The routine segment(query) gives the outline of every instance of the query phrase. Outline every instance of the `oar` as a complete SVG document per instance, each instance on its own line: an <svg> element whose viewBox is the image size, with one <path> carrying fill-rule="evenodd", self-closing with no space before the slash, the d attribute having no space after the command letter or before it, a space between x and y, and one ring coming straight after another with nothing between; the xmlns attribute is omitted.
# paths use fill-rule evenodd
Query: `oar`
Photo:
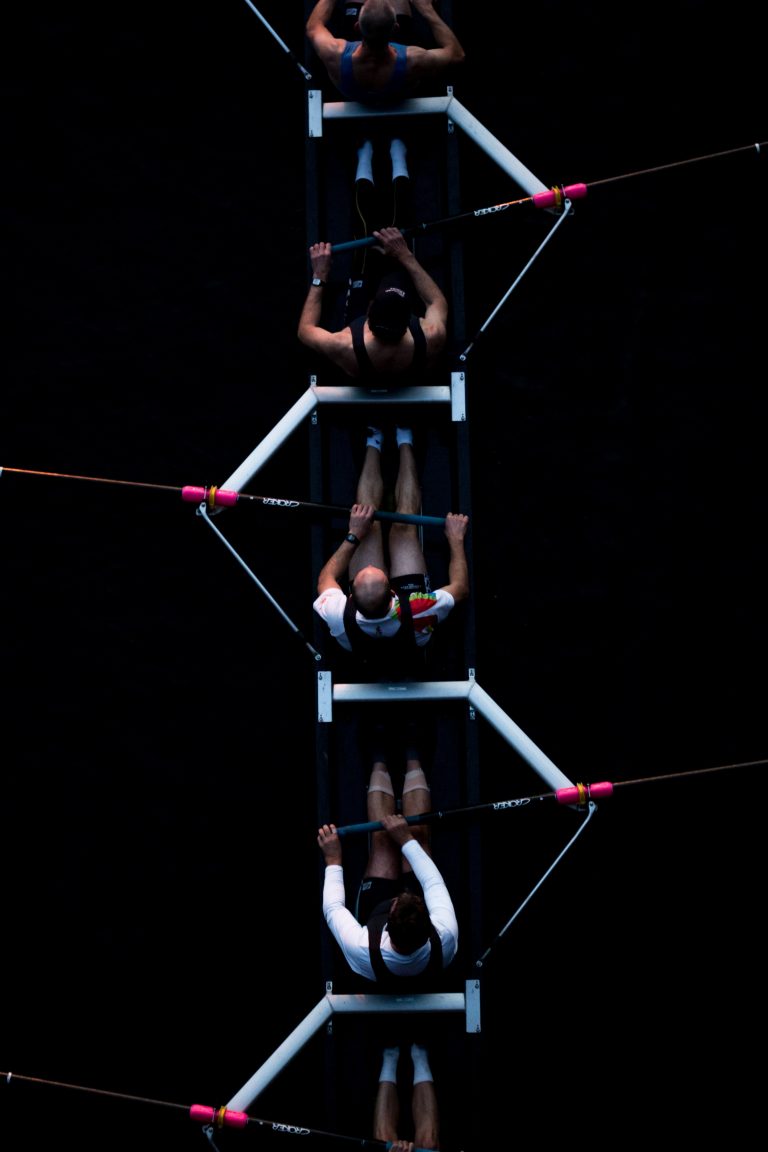
<svg viewBox="0 0 768 1152"><path fill-rule="evenodd" d="M531 202L537 207L558 207L564 199L576 199L586 196L587 186L583 184L575 184L564 188L557 188L530 196L446 217L430 222L424 222L408 228L401 229L403 236L407 237L436 228L473 218L499 213L511 207ZM358 239L331 245L331 252L335 253L373 245L378 242L374 235Z"/></svg>
<svg viewBox="0 0 768 1152"><path fill-rule="evenodd" d="M546 793L521 798L485 803L447 810L437 810L405 817L407 824L412 825L433 822L450 816L460 816L483 811L498 811L526 807L534 802L552 798L563 804L586 803L587 799L612 795L614 785L610 783L601 783L592 785L580 785ZM382 821L369 821L337 827L337 834L341 837L352 834L380 830L384 827Z"/></svg>
<svg viewBox="0 0 768 1152"><path fill-rule="evenodd" d="M219 1129L227 1128L242 1129L251 1126L267 1128L274 1133L304 1136L316 1136L336 1142L353 1143L360 1147L384 1149L390 1149L395 1142L349 1136L339 1133L326 1131L292 1123L287 1123L253 1117L244 1112L221 1107L217 1108L200 1105L187 1105L62 1082L33 1077L10 1072L0 1072L0 1077L9 1085L16 1081L51 1087L63 1088L124 1101L155 1105L186 1112L191 1120L204 1124L210 1124ZM413 1152L425 1152L427 1150L415 1147Z"/></svg>
<svg viewBox="0 0 768 1152"><path fill-rule="evenodd" d="M642 175L655 173L677 167L754 150L758 155L768 142L762 142L670 163L590 182L556 186L547 191L486 207L401 229L404 236L409 237L415 234L468 219L499 213L511 207L528 203L538 208L562 210L565 201L584 198L587 194L588 189ZM372 235L367 237L331 245L332 253L374 245L378 242Z"/></svg>
<svg viewBox="0 0 768 1152"><path fill-rule="evenodd" d="M245 1113L231 1110L226 1108L215 1109L205 1106L193 1105L190 1110L190 1118L206 1124L213 1123L217 1128L231 1127L242 1129L251 1125L265 1127L274 1132L307 1137L316 1136L347 1144L353 1143L360 1147L388 1150L392 1148L394 1142L349 1136L308 1127L303 1125L287 1124L255 1118ZM414 1152L427 1152L427 1150L415 1145Z"/></svg>
<svg viewBox="0 0 768 1152"><path fill-rule="evenodd" d="M614 782L601 782L593 784L580 784L526 797L485 803L447 810L436 810L424 813L406 816L406 822L410 825L432 822L451 816L460 816L483 811L501 811L526 807L536 801L554 799L561 805L584 807L593 800L611 796L616 788L639 784L652 783L728 770L736 768L753 767L765 765L767 760L747 762L700 769L654 777ZM369 821L337 827L336 832L340 837L357 833L368 832L384 829L381 821Z"/></svg>
<svg viewBox="0 0 768 1152"><path fill-rule="evenodd" d="M350 510L348 506L302 501L280 497L262 496L214 487L192 486L178 487L160 484L112 479L100 477L41 471L0 466L0 477L5 472L24 475L42 476L51 478L88 481L105 484L157 490L180 494L183 501L200 504L205 503L209 508L220 507L231 507L242 502L257 503L267 507L292 510L302 510L348 516ZM441 526L445 525L445 517L378 510L374 513L374 519L382 521Z"/></svg>

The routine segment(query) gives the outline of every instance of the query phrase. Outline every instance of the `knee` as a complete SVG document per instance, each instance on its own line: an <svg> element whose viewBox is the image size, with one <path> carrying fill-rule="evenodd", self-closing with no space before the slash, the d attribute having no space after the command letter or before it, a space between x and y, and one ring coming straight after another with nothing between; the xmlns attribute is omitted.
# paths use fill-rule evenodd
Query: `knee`
<svg viewBox="0 0 768 1152"><path fill-rule="evenodd" d="M413 524L400 522L395 522L391 523L389 531L390 549L394 540L397 544L412 543L420 547L417 526ZM399 508L398 511L408 514L418 514L418 508L414 507L413 511L409 511L403 508Z"/></svg>

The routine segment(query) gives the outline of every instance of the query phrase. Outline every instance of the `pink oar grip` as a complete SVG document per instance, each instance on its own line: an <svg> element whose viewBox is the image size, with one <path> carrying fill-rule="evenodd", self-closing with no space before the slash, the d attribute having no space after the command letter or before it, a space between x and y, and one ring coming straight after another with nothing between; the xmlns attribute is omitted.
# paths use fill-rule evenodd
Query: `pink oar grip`
<svg viewBox="0 0 768 1152"><path fill-rule="evenodd" d="M207 1106L193 1105L190 1109L190 1118L201 1123L209 1123L214 1122L220 1127L245 1128L248 1123L248 1117L246 1113L225 1109L227 1108L215 1109Z"/></svg>
<svg viewBox="0 0 768 1152"><path fill-rule="evenodd" d="M214 505L230 507L235 505L238 501L239 497L239 492L232 490L223 490L217 488L213 489ZM182 488L182 499L187 502L195 502L208 501L210 489L196 486L186 486Z"/></svg>
<svg viewBox="0 0 768 1152"><path fill-rule="evenodd" d="M576 804L583 803L588 799L605 797L613 794L613 784L608 781L594 784L557 789L556 796L558 803L565 804Z"/></svg>
<svg viewBox="0 0 768 1152"><path fill-rule="evenodd" d="M536 207L543 208L547 208L559 203L563 197L571 199L575 199L584 198L587 194L587 185L582 183L566 186L561 189L554 189L536 194L531 197L532 202Z"/></svg>

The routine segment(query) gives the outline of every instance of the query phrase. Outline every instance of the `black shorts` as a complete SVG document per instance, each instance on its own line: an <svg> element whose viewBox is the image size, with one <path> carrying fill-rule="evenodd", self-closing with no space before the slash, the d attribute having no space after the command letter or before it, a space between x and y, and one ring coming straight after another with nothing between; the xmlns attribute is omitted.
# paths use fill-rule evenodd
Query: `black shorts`
<svg viewBox="0 0 768 1152"><path fill-rule="evenodd" d="M406 873L396 880L376 877L364 877L359 888L356 903L355 914L356 918L361 925L365 925L374 913L388 910L389 905L396 896L407 890L423 897L423 890L419 882L413 873Z"/></svg>
<svg viewBox="0 0 768 1152"><path fill-rule="evenodd" d="M413 593L431 593L431 584L428 574L415 573L417 574L405 575L392 578L390 582L392 589L397 593L398 597L409 595Z"/></svg>

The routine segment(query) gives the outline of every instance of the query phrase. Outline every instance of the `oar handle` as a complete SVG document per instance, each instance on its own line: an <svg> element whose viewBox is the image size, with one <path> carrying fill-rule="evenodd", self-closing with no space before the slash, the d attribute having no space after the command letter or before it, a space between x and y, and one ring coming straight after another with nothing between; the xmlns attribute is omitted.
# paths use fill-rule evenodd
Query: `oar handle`
<svg viewBox="0 0 768 1152"><path fill-rule="evenodd" d="M383 823L380 821L370 821L338 827L336 830L339 837L350 834L374 831L383 829ZM406 821L409 825L424 823L440 815L440 813L424 813L405 817Z"/></svg>
<svg viewBox="0 0 768 1152"><path fill-rule="evenodd" d="M374 519L377 520L427 525L433 525L443 527L445 524L445 517L439 517L427 515L392 512L377 510L374 514Z"/></svg>
<svg viewBox="0 0 768 1152"><path fill-rule="evenodd" d="M337 243L331 245L331 253L336 254L340 252L371 246L377 242L374 236L367 237L345 242Z"/></svg>
<svg viewBox="0 0 768 1152"><path fill-rule="evenodd" d="M371 235L353 240L330 245L332 254L344 251L347 251L364 247L369 247L377 243L377 238ZM408 238L420 229L424 229L435 226L438 222L433 225L423 224L415 228L402 228L400 230L404 238Z"/></svg>

